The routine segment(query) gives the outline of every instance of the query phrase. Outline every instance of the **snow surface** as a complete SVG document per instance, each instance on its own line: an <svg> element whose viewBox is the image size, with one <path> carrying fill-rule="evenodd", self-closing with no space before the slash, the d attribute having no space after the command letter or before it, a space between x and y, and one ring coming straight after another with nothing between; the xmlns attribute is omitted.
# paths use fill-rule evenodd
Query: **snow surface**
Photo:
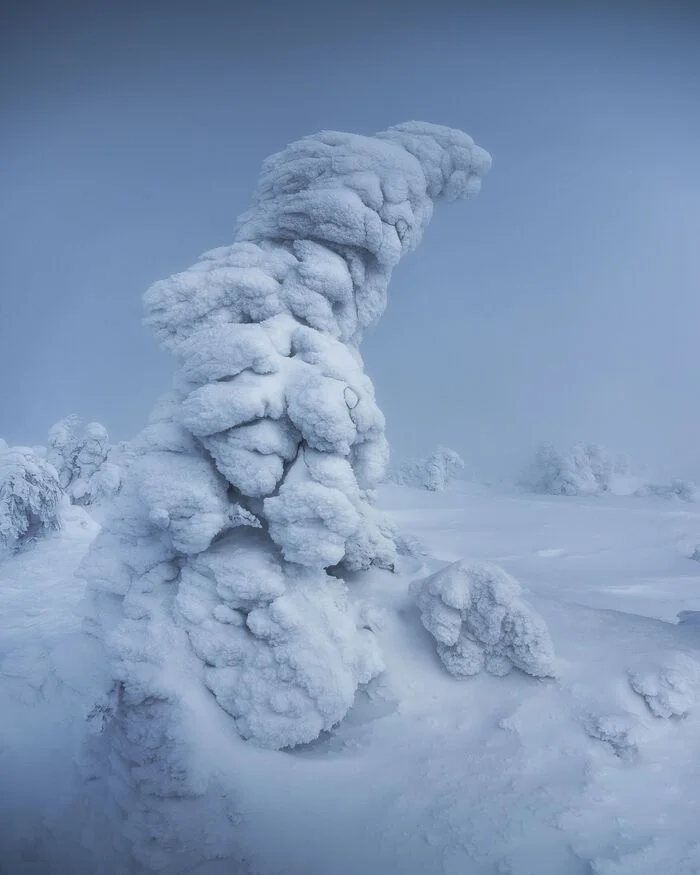
<svg viewBox="0 0 700 875"><path fill-rule="evenodd" d="M361 624L375 631L387 669L362 692L340 727L290 751L266 751L242 741L224 712L193 678L181 657L171 667L191 718L180 722L182 736L166 743L185 751L199 788L188 798L164 797L146 825L160 845L143 870L169 873L289 875L496 875L691 875L700 871L700 567L689 559L700 529L700 508L659 498L503 495L458 481L442 494L389 485L379 489L379 504L402 533L398 575L375 568L350 582L349 597L356 604L366 599ZM74 766L84 736L100 731L105 682L94 641L80 629L82 586L71 574L98 528L80 507L67 509L63 530L0 564L0 857L2 875L127 873L119 858L119 832L137 828L139 799L132 800L133 822L115 823L114 847L105 842L94 862L80 848L80 832L94 803ZM484 672L472 678L454 678L444 670L411 594L411 584L464 558L496 564L521 583L524 598L547 624L556 654L554 678L534 678L515 669L503 678Z"/></svg>

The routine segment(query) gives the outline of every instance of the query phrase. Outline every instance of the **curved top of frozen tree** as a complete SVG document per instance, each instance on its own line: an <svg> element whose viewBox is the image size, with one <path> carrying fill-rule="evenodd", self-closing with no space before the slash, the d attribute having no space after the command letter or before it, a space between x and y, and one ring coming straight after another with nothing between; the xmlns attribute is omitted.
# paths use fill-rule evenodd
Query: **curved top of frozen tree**
<svg viewBox="0 0 700 875"><path fill-rule="evenodd" d="M251 208L240 217L234 245L206 252L193 268L154 285L145 296L147 318L164 346L171 348L189 336L204 320L212 327L223 322L258 322L283 313L302 316L312 327L357 345L364 329L379 317L386 306L386 291L391 271L402 256L416 247L431 216L434 199L454 200L476 194L490 165L490 156L461 131L421 122L406 122L371 137L339 132L321 132L296 142L265 160Z"/></svg>

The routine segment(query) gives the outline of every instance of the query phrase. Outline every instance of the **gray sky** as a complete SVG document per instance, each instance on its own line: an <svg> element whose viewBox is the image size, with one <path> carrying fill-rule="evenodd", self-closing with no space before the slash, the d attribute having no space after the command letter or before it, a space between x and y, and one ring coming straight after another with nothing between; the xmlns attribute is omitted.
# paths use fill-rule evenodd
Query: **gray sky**
<svg viewBox="0 0 700 875"><path fill-rule="evenodd" d="M597 440L668 472L700 476L700 243L700 18L683 4L577 4L507 6L455 0L329 2L54 2L14 0L0 24L0 435L15 443L43 443L50 424L70 411L104 422L114 438L128 438L141 428L157 396L170 385L171 364L141 324L141 295L151 282L187 266L202 251L230 241L236 216L246 208L263 158L303 135L326 127L368 133L414 118L463 128L493 154L494 165L476 201L439 208L421 246L395 271L387 313L362 347L397 454L426 453L439 441L459 449L477 472L490 474L514 463L538 441Z"/></svg>

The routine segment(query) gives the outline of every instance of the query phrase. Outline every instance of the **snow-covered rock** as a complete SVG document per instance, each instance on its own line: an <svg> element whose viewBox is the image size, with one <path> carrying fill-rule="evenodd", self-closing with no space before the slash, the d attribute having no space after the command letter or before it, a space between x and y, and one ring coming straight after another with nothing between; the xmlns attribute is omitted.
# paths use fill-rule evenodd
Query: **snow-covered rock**
<svg viewBox="0 0 700 875"><path fill-rule="evenodd" d="M457 561L429 577L416 587L416 599L423 625L436 640L438 654L448 672L459 677L476 675L483 669L498 676L505 675L514 667L536 677L550 677L554 675L554 649L545 621L523 600L521 586L500 568L484 563Z"/></svg>

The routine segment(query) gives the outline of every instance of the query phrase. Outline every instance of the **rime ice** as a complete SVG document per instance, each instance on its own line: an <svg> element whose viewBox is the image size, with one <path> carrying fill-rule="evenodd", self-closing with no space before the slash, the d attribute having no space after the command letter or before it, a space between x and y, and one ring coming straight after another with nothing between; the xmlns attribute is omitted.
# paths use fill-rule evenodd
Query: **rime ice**
<svg viewBox="0 0 700 875"><path fill-rule="evenodd" d="M116 511L82 567L95 595L95 620L114 659L116 676L137 701L163 689L157 677L166 654L158 648L159 626L170 624L185 632L192 650L201 661L201 678L245 738L267 747L281 747L309 741L344 718L357 688L383 669L373 634L356 621L341 578L328 576L326 569L361 571L373 564L392 568L396 555L392 530L371 502L371 490L384 476L388 457L383 418L357 348L365 331L384 311L392 268L419 243L436 200L469 197L477 192L491 158L465 134L445 127L410 122L370 137L326 131L299 141L265 161L251 208L240 218L234 243L208 252L191 268L156 284L145 294L146 321L177 363L173 392L163 399L135 446L137 452Z"/></svg>
<svg viewBox="0 0 700 875"><path fill-rule="evenodd" d="M536 677L553 676L554 650L545 622L523 599L521 586L500 568L483 563L459 561L448 566L425 580L416 592L422 623L436 640L438 655L450 674L463 677L478 674L483 668L495 675L506 675L514 666Z"/></svg>

